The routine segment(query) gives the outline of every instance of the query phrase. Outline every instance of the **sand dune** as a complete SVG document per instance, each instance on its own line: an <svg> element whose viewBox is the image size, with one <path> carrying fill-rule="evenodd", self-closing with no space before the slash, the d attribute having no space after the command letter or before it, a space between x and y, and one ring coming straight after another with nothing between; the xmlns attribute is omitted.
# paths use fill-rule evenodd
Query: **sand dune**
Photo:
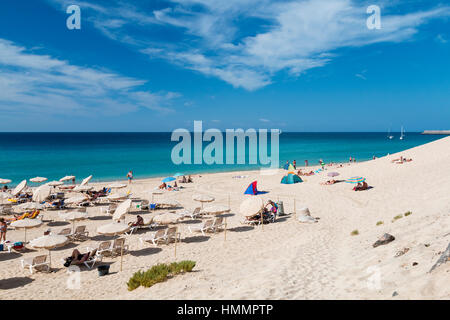
<svg viewBox="0 0 450 320"><path fill-rule="evenodd" d="M106 238L95 234L97 226L110 222L109 218L100 214L98 206L87 209L93 219L83 222L94 239L52 251L52 260L56 272L31 274L20 268L20 259L38 254L34 252L19 254L0 253L0 299L145 299L419 299L450 299L449 278L450 264L442 265L431 273L427 273L450 242L450 136L420 147L368 162L346 165L342 168L328 167L328 171L337 171L342 179L357 175L366 177L372 189L361 192L354 192L351 185L344 183L327 186L319 184L329 178L323 173L305 178L305 183L293 185L280 185L282 172L272 176L260 175L258 171L207 174L195 178L195 184L187 184L185 190L169 194L189 209L199 205L192 200L193 193L204 193L214 196L217 204L226 204L231 199L232 215L227 218L228 228L226 242L223 233L208 236L190 235L187 229L191 222L185 221L178 225L184 239L177 247L177 260L188 259L197 261L196 272L183 275L146 289L139 288L131 292L127 291L126 282L135 271L147 269L159 262L175 261L173 245L154 247L150 245L141 246L138 240L144 232L127 237L131 252L124 257L124 264L121 273L119 259L105 258L105 262L111 263L111 275L99 278L96 271L81 270L81 289L68 289L67 282L70 277L60 260L77 247L82 251ZM266 199L283 200L287 213L293 213L295 208L308 207L312 215L321 219L316 224L302 224L296 221L295 213L281 218L276 223L254 228L242 225L238 211L246 186L256 179L259 189L270 192L262 196ZM138 195L157 186L159 179L137 180L132 187L132 193ZM392 234L397 240L374 249L371 245L384 233ZM27 232L30 239L39 236L48 228L47 225ZM7 238L21 240L23 231L9 230ZM401 155L414 161L398 165L390 162ZM58 220L56 213L46 212L44 220ZM49 226L55 231L65 227L62 223L52 222ZM395 257L396 253L405 248L410 248L403 256ZM413 213L394 221L394 217L409 211ZM350 236L352 230L358 230L360 235ZM249 175L245 178L235 179L235 175ZM128 215L127 221L134 219L134 215ZM384 222L377 227L378 220Z"/></svg>

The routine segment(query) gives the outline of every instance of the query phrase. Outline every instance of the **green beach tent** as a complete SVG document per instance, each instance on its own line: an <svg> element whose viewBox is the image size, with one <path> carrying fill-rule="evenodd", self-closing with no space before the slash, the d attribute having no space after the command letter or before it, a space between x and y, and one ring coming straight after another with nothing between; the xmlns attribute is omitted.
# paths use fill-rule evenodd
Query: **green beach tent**
<svg viewBox="0 0 450 320"><path fill-rule="evenodd" d="M282 184L294 184L303 182L303 180L298 176L294 174L290 173L288 175L283 177L281 181Z"/></svg>

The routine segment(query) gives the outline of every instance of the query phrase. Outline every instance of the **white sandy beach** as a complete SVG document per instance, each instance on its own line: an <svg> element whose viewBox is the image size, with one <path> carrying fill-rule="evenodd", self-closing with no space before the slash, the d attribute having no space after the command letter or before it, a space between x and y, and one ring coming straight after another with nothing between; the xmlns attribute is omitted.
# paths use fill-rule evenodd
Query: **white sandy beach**
<svg viewBox="0 0 450 320"><path fill-rule="evenodd" d="M450 299L450 264L444 264L431 273L427 273L450 243L450 136L426 145L368 162L346 165L342 168L328 167L326 172L304 178L306 182L293 185L279 184L284 172L273 175L260 175L259 171L204 174L194 177L194 184L184 184L182 191L167 193L164 197L174 198L186 208L194 208L200 204L192 200L193 193L209 194L216 198L215 203L227 205L229 196L231 200L231 215L227 218L228 228L225 241L223 232L204 237L190 235L187 229L192 223L189 219L178 224L183 240L177 246L177 256L174 258L174 244L154 246L149 244L141 245L139 239L147 231L141 231L125 238L131 251L124 256L123 271L120 271L120 258L105 258L103 262L111 262L110 274L100 278L96 270L81 269L81 289L67 289L69 275L61 262L76 247L83 252L107 237L96 234L97 226L111 222L111 217L100 213L99 207L88 207L90 219L77 224L86 224L91 240L68 245L52 251L52 273L33 273L20 267L20 259L46 253L37 249L23 254L0 252L0 299L255 299ZM275 223L253 228L240 223L239 205L247 197L243 194L249 183L256 180L260 191L269 191L262 198L283 201L288 216L279 218ZM195 272L184 274L149 288L139 288L129 293L126 283L135 271L148 269L156 263L186 260L196 260ZM327 186L319 184L329 179L325 174L335 170L341 174L337 179L343 179L353 176L365 176L372 189L360 192L352 192L352 185L343 183ZM159 185L160 178L134 181L131 188L132 194L139 196ZM295 198L297 209L308 207L312 216L321 218L316 224L300 224L293 213ZM44 221L55 220L49 226L54 232L68 226L58 222L58 213L45 211ZM392 234L397 239L386 245L374 248L372 244L385 233ZM42 235L49 227L47 222L41 227L27 231L27 238L32 239ZM23 239L23 231L11 228L6 235L8 239L19 241ZM380 287L371 287L369 278L379 271ZM414 161L402 164L395 164L390 162L401 155ZM393 222L394 217L408 211L413 213ZM408 253L396 258L396 252L409 247ZM127 215L126 222L135 220L135 213ZM359 235L351 236L352 230L359 230ZM235 179L236 175L249 175L245 178ZM399 295L392 297L395 290Z"/></svg>

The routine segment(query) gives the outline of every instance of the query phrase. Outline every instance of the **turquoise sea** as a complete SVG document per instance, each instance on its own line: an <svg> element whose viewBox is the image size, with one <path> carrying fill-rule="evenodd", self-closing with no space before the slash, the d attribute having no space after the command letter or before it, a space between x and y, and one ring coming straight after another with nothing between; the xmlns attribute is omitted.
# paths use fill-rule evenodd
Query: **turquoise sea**
<svg viewBox="0 0 450 320"><path fill-rule="evenodd" d="M79 183L83 177L93 174L93 181L99 181L125 179L128 170L133 170L135 178L142 178L174 175L177 171L188 174L249 169L261 167L257 165L183 165L174 165L171 160L171 150L177 143L170 140L171 133L0 133L0 178L11 179L13 186L22 180L38 176L46 177L50 180L57 180L66 175L75 175ZM280 134L280 166L288 160L296 160L299 167L304 164L304 160L308 160L310 165L316 165L319 159L329 162L346 162L351 155L359 161L371 159L374 155L379 157L398 152L442 138L442 136L424 135L409 132L404 140L399 139L400 133L393 133L395 139L389 140L386 133L284 133ZM203 148L209 143L204 141Z"/></svg>

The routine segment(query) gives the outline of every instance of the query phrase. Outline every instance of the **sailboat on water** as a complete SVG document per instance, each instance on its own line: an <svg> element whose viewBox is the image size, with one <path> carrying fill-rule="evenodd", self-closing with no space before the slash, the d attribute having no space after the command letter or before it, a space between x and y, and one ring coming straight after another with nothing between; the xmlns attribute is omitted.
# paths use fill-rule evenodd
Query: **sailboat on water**
<svg viewBox="0 0 450 320"><path fill-rule="evenodd" d="M404 140L405 136L405 133L403 125L401 128L401 133L400 140Z"/></svg>
<svg viewBox="0 0 450 320"><path fill-rule="evenodd" d="M389 129L388 133L388 137L387 135L388 139L392 140L394 137L391 133L391 129Z"/></svg>

